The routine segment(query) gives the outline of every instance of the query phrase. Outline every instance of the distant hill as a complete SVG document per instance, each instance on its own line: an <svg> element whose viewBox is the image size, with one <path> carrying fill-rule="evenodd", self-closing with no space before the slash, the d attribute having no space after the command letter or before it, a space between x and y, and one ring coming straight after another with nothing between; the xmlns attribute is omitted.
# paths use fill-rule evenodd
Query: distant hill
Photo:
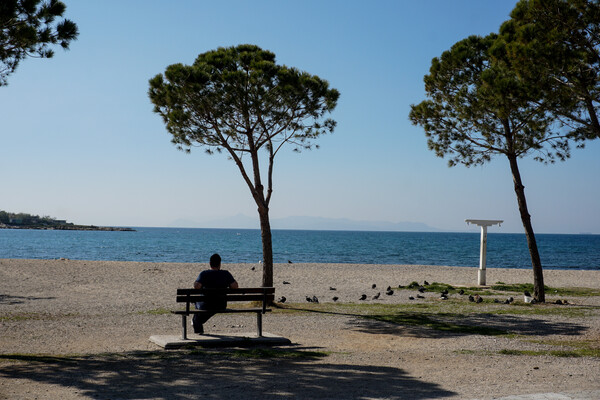
<svg viewBox="0 0 600 400"><path fill-rule="evenodd" d="M382 221L361 221L342 218L309 217L303 216L293 216L282 218L274 218L270 220L272 229L322 230L393 231L437 232L442 230L423 223L415 222L397 222L397 223ZM174 227L205 228L251 229L260 229L258 217L251 217L241 214L234 216L202 221L196 221L181 219L173 221L169 226Z"/></svg>

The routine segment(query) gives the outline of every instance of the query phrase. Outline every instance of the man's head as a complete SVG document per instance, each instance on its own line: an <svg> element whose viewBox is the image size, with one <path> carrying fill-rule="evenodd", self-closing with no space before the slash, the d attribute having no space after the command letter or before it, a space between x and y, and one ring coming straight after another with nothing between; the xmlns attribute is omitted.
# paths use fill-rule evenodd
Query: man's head
<svg viewBox="0 0 600 400"><path fill-rule="evenodd" d="M218 253L217 255L215 252L210 258L210 267L214 269L219 269L221 265L221 258Z"/></svg>

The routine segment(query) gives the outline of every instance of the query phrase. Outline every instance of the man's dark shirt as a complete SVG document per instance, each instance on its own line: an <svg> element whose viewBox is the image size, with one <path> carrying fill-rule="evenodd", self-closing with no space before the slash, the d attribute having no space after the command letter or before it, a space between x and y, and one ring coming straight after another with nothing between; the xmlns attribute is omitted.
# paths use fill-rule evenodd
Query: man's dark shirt
<svg viewBox="0 0 600 400"><path fill-rule="evenodd" d="M196 281L202 285L202 288L229 288L230 286L235 280L230 272L225 270L217 270L210 269L201 272ZM204 310L217 309L225 309L227 305L226 301L221 299L216 299L208 301L196 303L196 308Z"/></svg>

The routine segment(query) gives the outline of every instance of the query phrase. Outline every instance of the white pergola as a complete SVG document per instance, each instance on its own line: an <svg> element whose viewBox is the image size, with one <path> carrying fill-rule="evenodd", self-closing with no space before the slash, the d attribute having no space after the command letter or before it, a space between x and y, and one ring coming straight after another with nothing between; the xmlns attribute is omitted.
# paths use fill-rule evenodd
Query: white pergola
<svg viewBox="0 0 600 400"><path fill-rule="evenodd" d="M477 225L481 227L480 257L480 263L478 273L478 285L486 285L486 260L487 238L487 227L495 225L500 225L504 220L489 220L471 219L467 219L464 221L468 224L473 224Z"/></svg>

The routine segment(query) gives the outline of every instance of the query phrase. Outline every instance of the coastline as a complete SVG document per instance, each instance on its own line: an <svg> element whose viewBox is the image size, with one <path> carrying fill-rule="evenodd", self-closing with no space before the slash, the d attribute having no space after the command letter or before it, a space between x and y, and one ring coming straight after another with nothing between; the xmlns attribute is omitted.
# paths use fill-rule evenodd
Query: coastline
<svg viewBox="0 0 600 400"><path fill-rule="evenodd" d="M102 227L91 225L58 225L54 226L38 225L25 226L0 224L0 229L7 229L30 230L61 230L84 231L126 231L135 232L136 230L132 228L122 227Z"/></svg>
<svg viewBox="0 0 600 400"><path fill-rule="evenodd" d="M165 263L102 261L0 259L0 399L26 398L71 399L106 398L179 398L209 390L218 398L281 398L284 392L294 398L408 398L489 399L527 393L566 392L599 390L600 357L565 357L502 354L502 351L540 351L551 348L555 342L596 343L600 341L600 296L568 297L569 306L549 304L556 296L548 292L549 303L531 307L543 313L522 314L527 305L508 306L485 303L477 306L456 295L444 304L432 293L425 293L424 299L408 300L417 291L397 290L394 295L372 300L371 296L388 287L426 281L462 286L475 286L478 268L413 265L313 264L275 264L276 299L285 295L287 310L275 310L264 317L264 331L288 337L295 345L279 352L323 352L323 356L298 360L282 358L239 358L227 356L231 350L163 351L147 340L154 334L180 334L181 320L168 311L178 307L174 301L176 287L190 287L199 272L207 267L207 263ZM431 307L443 307L438 322L508 329L510 336L438 331L425 324L392 323L359 317L358 312L374 309L384 314L387 306L398 315L423 318ZM544 275L547 287L586 287L600 290L600 270L547 270ZM206 328L209 334L243 333L256 327L255 317L237 314L215 315ZM224 264L242 286L260 286L263 271L258 264ZM531 270L487 268L488 283L531 283ZM306 303L305 296L318 296L319 305ZM461 314L464 307L480 307L481 311ZM227 385L212 386L206 376ZM368 294L368 301L360 302L359 295ZM122 375L119 371L141 371Z"/></svg>

